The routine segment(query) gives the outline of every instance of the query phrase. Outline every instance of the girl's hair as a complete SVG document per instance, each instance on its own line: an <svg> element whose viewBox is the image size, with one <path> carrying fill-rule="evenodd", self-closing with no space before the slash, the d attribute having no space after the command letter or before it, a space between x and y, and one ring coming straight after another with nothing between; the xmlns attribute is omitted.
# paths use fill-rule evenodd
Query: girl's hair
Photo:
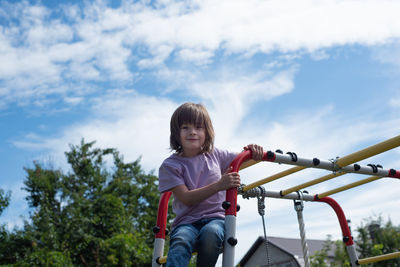
<svg viewBox="0 0 400 267"><path fill-rule="evenodd" d="M205 140L204 144L202 148L202 152L212 152L214 145L214 131L211 119L206 109L202 104L198 104L187 102L178 107L173 114L171 118L170 125L170 148L178 153L183 151L180 140L180 127L184 124L202 125L205 130Z"/></svg>

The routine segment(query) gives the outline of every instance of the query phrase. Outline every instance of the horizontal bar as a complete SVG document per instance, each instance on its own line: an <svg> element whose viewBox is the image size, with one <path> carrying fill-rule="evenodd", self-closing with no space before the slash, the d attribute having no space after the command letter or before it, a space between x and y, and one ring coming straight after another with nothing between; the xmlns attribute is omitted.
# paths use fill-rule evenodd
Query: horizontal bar
<svg viewBox="0 0 400 267"><path fill-rule="evenodd" d="M330 190L320 194L316 194L317 198L321 198L324 197L340 192L356 187L382 178L383 177L376 176L372 176L370 177L356 182L334 189Z"/></svg>
<svg viewBox="0 0 400 267"><path fill-rule="evenodd" d="M320 183L340 176L346 174L345 172L336 172L329 174L319 178L313 180L299 185L288 189L284 190L281 191L281 194L284 195L297 191L306 187Z"/></svg>
<svg viewBox="0 0 400 267"><path fill-rule="evenodd" d="M257 187L244 192L239 189L237 194L241 194L243 198L248 198L260 196L283 199L299 200L310 201L315 201L315 197L313 195L303 194L293 193L282 196L279 191L271 191L263 190L263 192L262 193L260 189L261 188Z"/></svg>
<svg viewBox="0 0 400 267"><path fill-rule="evenodd" d="M369 164L364 166L357 164L350 165L342 167L338 166L337 163L338 159L329 161L325 160L320 160L316 158L310 159L296 157L296 160L293 160L292 156L283 154L275 153L271 151L267 151L267 160L272 161L276 163L280 163L301 166L323 169L332 171L335 173L321 177L300 185L287 189L281 191L283 195L300 190L308 186L314 185L328 180L337 177L346 173L353 173L369 175L373 175L383 177L387 177L400 178L400 172L393 169L384 169L379 165Z"/></svg>
<svg viewBox="0 0 400 267"><path fill-rule="evenodd" d="M400 251L398 252L396 252L382 255L373 257L371 257L363 259L359 259L357 262L359 265L373 263L373 262L377 262L387 260L398 258L400 258Z"/></svg>
<svg viewBox="0 0 400 267"><path fill-rule="evenodd" d="M157 263L161 265L166 263L167 259L167 256L161 256L163 257L159 257L157 260Z"/></svg>
<svg viewBox="0 0 400 267"><path fill-rule="evenodd" d="M337 164L338 165L342 167L359 161L370 157L376 155L394 148L400 146L400 135L397 136L392 138L391 138L379 143L366 148L348 155L338 159Z"/></svg>
<svg viewBox="0 0 400 267"><path fill-rule="evenodd" d="M391 170L381 168L380 166L371 164L373 166L355 164L342 167L338 166L337 162L340 158L336 160L321 160L314 158L315 159L300 158L299 156L295 162L290 155L283 154L279 154L269 151L269 156L274 158L273 162L278 163L301 166L310 167L319 169L323 169L336 172L338 171L348 173L354 173L370 175L385 176L390 176L390 172L397 172L396 170L390 169ZM400 177L395 177L400 179Z"/></svg>
<svg viewBox="0 0 400 267"><path fill-rule="evenodd" d="M258 163L262 161L256 161L252 159L250 159L246 161L241 164L239 170L242 170Z"/></svg>
<svg viewBox="0 0 400 267"><path fill-rule="evenodd" d="M262 185L275 180L291 174L302 170L307 168L303 166L297 166L292 168L291 168L275 174L266 178L262 179L250 184L243 187L243 191L247 191L258 186Z"/></svg>
<svg viewBox="0 0 400 267"><path fill-rule="evenodd" d="M167 256L162 256L158 258L157 261L158 264L165 264L167 261ZM193 256L197 255L197 252L193 252L192 255Z"/></svg>

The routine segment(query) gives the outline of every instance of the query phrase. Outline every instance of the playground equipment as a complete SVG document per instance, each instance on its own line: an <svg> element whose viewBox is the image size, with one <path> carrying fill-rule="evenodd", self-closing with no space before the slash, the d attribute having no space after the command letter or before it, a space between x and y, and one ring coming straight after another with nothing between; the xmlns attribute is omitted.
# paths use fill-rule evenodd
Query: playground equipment
<svg viewBox="0 0 400 267"><path fill-rule="evenodd" d="M283 171L248 185L229 189L226 194L226 201L222 204L225 211L225 235L222 267L233 267L235 254L236 236L237 195L241 194L243 198L258 197L259 214L263 216L263 202L265 197L284 199L290 199L295 201L295 209L297 213L302 242L305 265L308 266L308 253L304 230L304 224L302 216L303 201L324 202L331 206L337 215L350 261L351 266L358 266L362 264L367 264L379 261L400 258L400 251L384 255L362 259L358 259L348 224L344 212L336 201L329 196L376 180L385 177L400 178L400 171L393 169L383 169L381 165L369 164L365 166L355 163L370 157L400 146L400 135L343 157L330 160L311 159L299 158L295 153L291 152L284 154L280 151L273 152L269 151L265 152L262 160L281 164L296 165L296 167ZM156 226L154 227L155 239L153 257L153 267L157 267L166 262L167 257L163 256L165 239L168 205L171 192L166 192L161 195ZM265 190L262 185L300 171L308 168L316 168L331 171L332 173L296 186L277 192ZM373 176L323 193L312 195L304 194L299 190L338 177L348 173L354 173ZM251 151L243 151L231 163L232 171L235 172L259 163L251 159Z"/></svg>

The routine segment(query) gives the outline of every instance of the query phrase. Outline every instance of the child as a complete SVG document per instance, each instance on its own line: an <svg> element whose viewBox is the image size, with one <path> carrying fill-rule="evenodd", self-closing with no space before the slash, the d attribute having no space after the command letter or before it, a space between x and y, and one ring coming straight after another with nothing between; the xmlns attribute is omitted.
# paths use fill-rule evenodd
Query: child
<svg viewBox="0 0 400 267"><path fill-rule="evenodd" d="M197 266L215 266L223 245L224 235L224 220L225 212L221 205L225 198L225 193L227 189L240 186L240 175L236 172L230 172L229 165L238 154L214 148L214 132L211 120L205 107L201 104L185 103L176 109L171 118L170 127L170 147L177 152L165 159L159 170L159 192L172 191L174 197L173 210L176 216L172 224L172 230L170 238L170 246L166 266L172 266L176 267L188 265L193 251L197 251ZM248 145L244 149L252 151L253 160L261 160L263 155L263 148L257 145Z"/></svg>

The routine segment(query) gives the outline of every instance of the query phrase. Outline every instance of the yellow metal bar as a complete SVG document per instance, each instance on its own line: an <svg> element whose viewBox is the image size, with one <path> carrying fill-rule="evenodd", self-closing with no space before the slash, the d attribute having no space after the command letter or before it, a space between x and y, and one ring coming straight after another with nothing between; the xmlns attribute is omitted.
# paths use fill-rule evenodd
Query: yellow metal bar
<svg viewBox="0 0 400 267"><path fill-rule="evenodd" d="M283 177L293 173L297 172L306 168L307 167L301 166L298 166L291 168L273 175L255 182L244 187L243 186L243 190L244 192L261 185L275 180Z"/></svg>
<svg viewBox="0 0 400 267"><path fill-rule="evenodd" d="M249 160L248 160L242 163L239 169L240 170L241 170L256 164L262 161L256 161L252 159L251 159Z"/></svg>
<svg viewBox="0 0 400 267"><path fill-rule="evenodd" d="M398 258L400 258L400 251L398 252L396 252L382 255L373 257L371 257L363 259L360 259L356 262L361 265L362 264L367 264L380 261L388 260Z"/></svg>
<svg viewBox="0 0 400 267"><path fill-rule="evenodd" d="M281 192L282 195L286 195L293 192L297 191L306 187L314 185L331 179L342 175L347 174L344 172L335 172L337 173L332 173L305 183L299 185L282 191Z"/></svg>
<svg viewBox="0 0 400 267"><path fill-rule="evenodd" d="M317 194L318 198L322 198L333 194L347 190L364 184L374 181L383 177L378 176L372 176L370 177L356 182L334 189L330 190L320 194Z"/></svg>
<svg viewBox="0 0 400 267"><path fill-rule="evenodd" d="M167 261L167 256L161 256L160 258L159 256L157 263L161 264L165 264ZM197 255L197 252L193 252L192 255L193 256Z"/></svg>
<svg viewBox="0 0 400 267"><path fill-rule="evenodd" d="M157 263L161 264L165 264L167 260L167 256L161 256L163 257L159 257Z"/></svg>
<svg viewBox="0 0 400 267"><path fill-rule="evenodd" d="M381 153L394 148L400 146L400 135L398 136L397 136L387 140L371 146L361 150L348 155L338 159L336 163L338 166L343 167L353 163L370 157Z"/></svg>

